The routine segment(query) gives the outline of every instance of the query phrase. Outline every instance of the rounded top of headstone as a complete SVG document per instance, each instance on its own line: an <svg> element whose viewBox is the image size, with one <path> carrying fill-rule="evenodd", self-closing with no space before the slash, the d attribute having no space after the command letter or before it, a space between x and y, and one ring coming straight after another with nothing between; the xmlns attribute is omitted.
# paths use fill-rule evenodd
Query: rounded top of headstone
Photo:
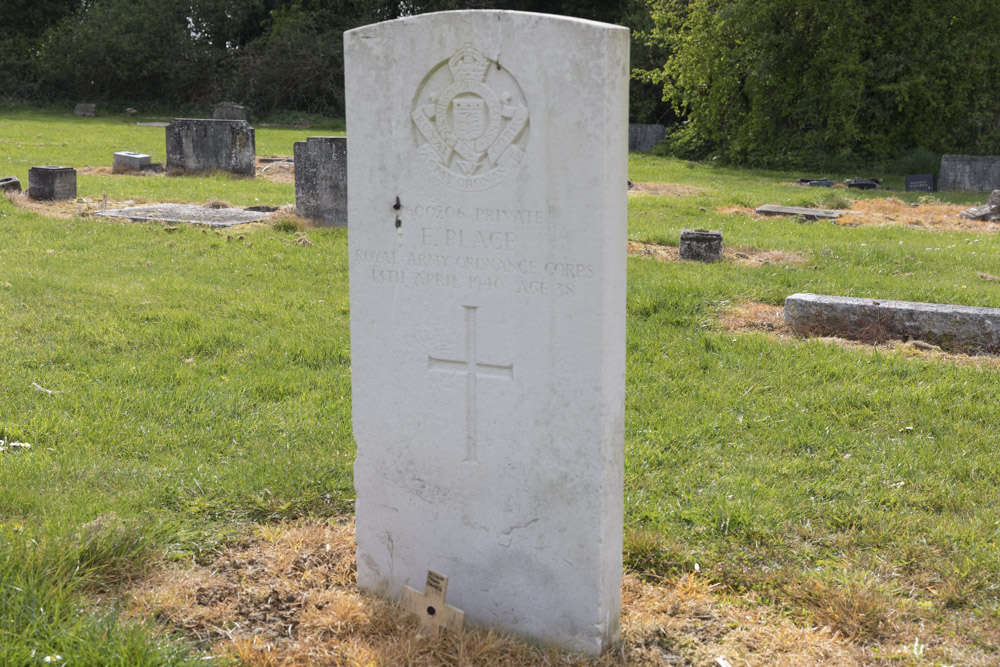
<svg viewBox="0 0 1000 667"><path fill-rule="evenodd" d="M987 205L996 207L1000 205L1000 190L993 190L989 196L987 200Z"/></svg>

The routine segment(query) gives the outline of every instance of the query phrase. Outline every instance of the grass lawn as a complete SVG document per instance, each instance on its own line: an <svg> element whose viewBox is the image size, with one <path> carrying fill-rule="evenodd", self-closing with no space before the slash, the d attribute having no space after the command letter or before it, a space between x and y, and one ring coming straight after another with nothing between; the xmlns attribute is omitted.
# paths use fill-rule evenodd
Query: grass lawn
<svg viewBox="0 0 1000 667"><path fill-rule="evenodd" d="M782 251L803 261L764 264L665 262L637 256L629 260L626 450L626 566L648 580L675 580L697 569L719 599L772 606L795 624L830 628L869 660L899 664L990 663L1000 646L999 460L996 424L1000 398L996 363L740 331L720 325L720 316L745 303L779 306L790 293L807 292L1000 307L1000 282L980 277L1000 275L1000 237L987 228L940 230L902 225L841 225L758 218L737 211L762 204L845 205L856 199L895 197L917 204L919 193L901 193L902 175L887 178L895 192L822 191L789 184L801 175L723 168L634 153L629 176L638 183L673 183L678 194L629 196L629 236L634 241L676 246L683 227L720 229L727 247ZM201 664L210 646L130 615L120 592L163 563L204 563L255 525L351 514L353 445L350 424L350 353L346 231L300 230L256 225L235 233L40 214L0 199L0 439L29 442L32 449L0 453L0 665L41 664L45 656L62 656L68 664ZM164 129L135 126L135 120L0 111L0 176L15 175L27 186L27 169L40 164L106 168L117 150L142 151L163 162ZM294 186L257 179L93 175L79 176L80 197L204 202L217 197L237 205L293 203ZM257 126L257 154L291 155L293 142L324 131ZM984 196L937 194L944 203L980 202Z"/></svg>

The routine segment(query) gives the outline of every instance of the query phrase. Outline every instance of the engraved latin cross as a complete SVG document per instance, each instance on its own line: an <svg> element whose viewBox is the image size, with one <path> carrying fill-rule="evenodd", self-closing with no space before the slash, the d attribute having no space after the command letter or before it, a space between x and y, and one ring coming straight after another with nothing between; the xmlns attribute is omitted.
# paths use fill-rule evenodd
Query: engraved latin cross
<svg viewBox="0 0 1000 667"><path fill-rule="evenodd" d="M465 313L465 351L464 358L460 360L441 359L429 356L429 368L433 371L465 375L466 381L466 454L464 461L477 462L477 393L479 377L511 380L513 376L513 364L503 365L489 364L478 361L477 350L477 306L463 306Z"/></svg>

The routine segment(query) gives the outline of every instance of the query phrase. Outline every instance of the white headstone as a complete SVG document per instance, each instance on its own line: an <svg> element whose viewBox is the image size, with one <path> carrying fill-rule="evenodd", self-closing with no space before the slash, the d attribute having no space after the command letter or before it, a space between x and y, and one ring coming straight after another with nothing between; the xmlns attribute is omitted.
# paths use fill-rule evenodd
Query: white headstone
<svg viewBox="0 0 1000 667"><path fill-rule="evenodd" d="M396 599L406 585L419 590L429 569L449 578L448 599L468 620L595 654L619 639L623 487L628 30L624 28L575 19L507 11L459 11L417 16L351 30L345 37L347 106L351 320L358 582L361 588Z"/></svg>

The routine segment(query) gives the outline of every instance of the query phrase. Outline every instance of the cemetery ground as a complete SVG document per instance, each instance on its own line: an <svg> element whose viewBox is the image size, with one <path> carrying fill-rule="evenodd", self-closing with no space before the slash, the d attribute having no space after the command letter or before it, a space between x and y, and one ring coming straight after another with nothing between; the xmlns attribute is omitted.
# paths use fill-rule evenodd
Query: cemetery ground
<svg viewBox="0 0 1000 667"><path fill-rule="evenodd" d="M346 230L311 228L295 215L218 232L191 225L115 221L88 214L106 192L110 202L225 202L237 206L292 204L295 188L281 179L107 174L113 151L133 149L163 162L163 130L120 117L86 118L20 111L0 113L0 176L15 175L26 185L28 167L50 163L78 167L80 204L33 204L0 196L0 440L32 444L0 453L0 663L101 665L208 664L590 664L481 631L437 638L417 637L415 622L353 590L350 356ZM623 648L597 664L839 664L994 664L1000 644L997 412L1000 402L997 358L908 344L797 338L784 331L777 313L786 296L801 292L1000 307L1000 240L996 225L959 220L950 212L985 200L985 195L901 193L903 175L889 175L892 193L794 186L797 174L730 169L634 153L628 174L639 186L629 199L628 309ZM715 265L680 261L675 252L681 228L721 229L727 255ZM766 203L862 210L833 223L753 216L752 209ZM331 130L257 126L257 155L291 155L292 142Z"/></svg>

